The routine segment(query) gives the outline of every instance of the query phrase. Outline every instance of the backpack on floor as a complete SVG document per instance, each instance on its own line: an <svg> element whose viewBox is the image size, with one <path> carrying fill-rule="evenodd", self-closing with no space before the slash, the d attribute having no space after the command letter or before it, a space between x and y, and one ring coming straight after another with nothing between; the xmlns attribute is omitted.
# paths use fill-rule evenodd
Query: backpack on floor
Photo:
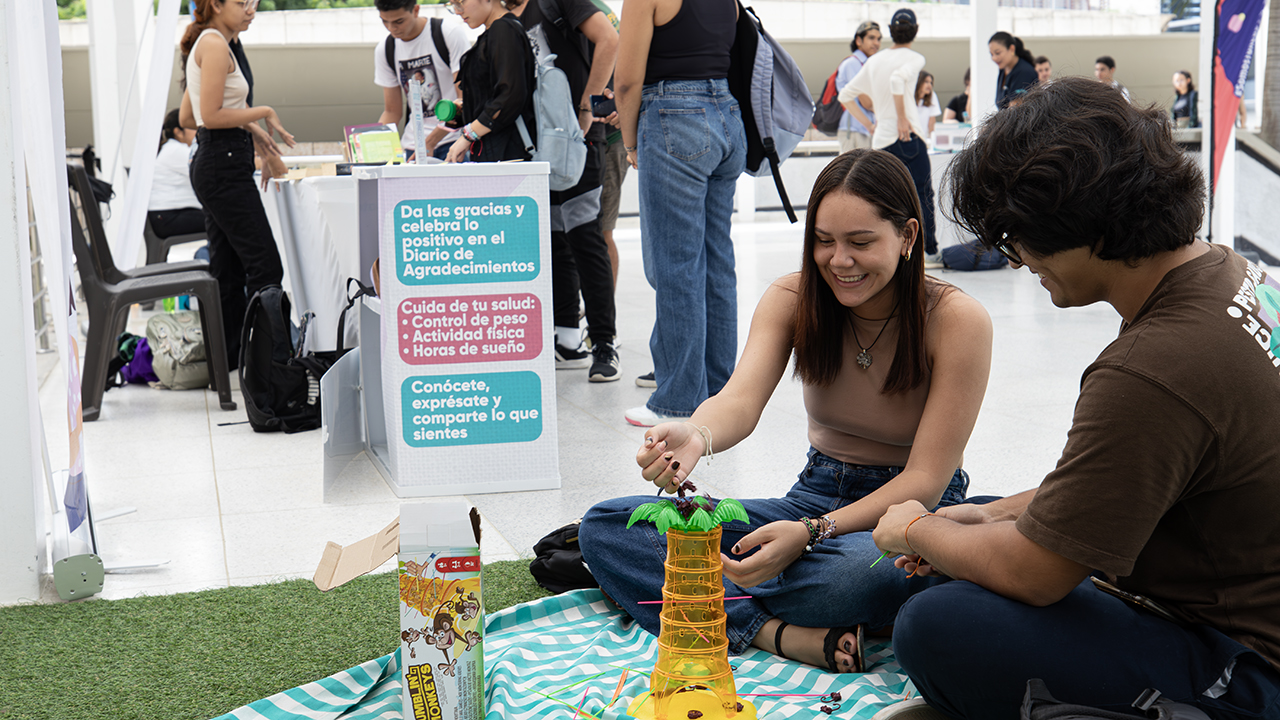
<svg viewBox="0 0 1280 720"><path fill-rule="evenodd" d="M578 542L580 518L551 532L534 545L535 558L529 565L530 572L540 586L556 594L576 589L600 587L586 566Z"/></svg>
<svg viewBox="0 0 1280 720"><path fill-rule="evenodd" d="M578 119L577 106L572 97L568 80L564 72L553 65L556 55L550 54L535 65L535 88L533 94L534 112L537 131L537 145L532 142L523 116L517 118L516 125L525 148L535 162L547 162L550 166L549 187L550 191L565 191L577 185L583 173L587 154L586 142Z"/></svg>
<svg viewBox="0 0 1280 720"><path fill-rule="evenodd" d="M944 266L952 270L971 271L998 269L1008 266L1008 260L1003 255L993 248L987 248L975 239L960 244L947 247L941 250L941 258Z"/></svg>
<svg viewBox="0 0 1280 720"><path fill-rule="evenodd" d="M321 427L321 416L319 380L331 363L313 354L301 355L306 336L304 331L295 346L289 299L279 285L263 287L249 301L242 330L239 363L240 385L250 425L257 432L281 431L291 433L315 429Z"/></svg>
<svg viewBox="0 0 1280 720"><path fill-rule="evenodd" d="M739 103L747 141L746 174L758 177L772 173L777 191L790 221L795 224L797 218L783 185L780 167L803 138L814 117L814 103L803 76L794 60L773 37L768 34L752 9L744 8L739 1L737 31L731 51L728 79L729 89Z"/></svg>
<svg viewBox="0 0 1280 720"><path fill-rule="evenodd" d="M152 370L163 387L174 390L197 389L207 387L210 381L210 373L206 359L206 349L199 312L187 310L171 313L159 313L148 319L146 331L148 343L152 354Z"/></svg>
<svg viewBox="0 0 1280 720"><path fill-rule="evenodd" d="M1132 720L1136 715L1059 702L1049 692L1044 682L1038 678L1028 680L1019 720ZM1143 713L1142 717L1158 720L1210 720L1209 716L1194 706L1165 699L1157 689L1147 689L1132 703L1132 707Z"/></svg>
<svg viewBox="0 0 1280 720"><path fill-rule="evenodd" d="M812 125L821 132L830 135L834 135L838 132L841 119L845 111L838 98L840 88L836 86L837 78L839 70L839 66L829 77L824 85L823 91L812 118Z"/></svg>

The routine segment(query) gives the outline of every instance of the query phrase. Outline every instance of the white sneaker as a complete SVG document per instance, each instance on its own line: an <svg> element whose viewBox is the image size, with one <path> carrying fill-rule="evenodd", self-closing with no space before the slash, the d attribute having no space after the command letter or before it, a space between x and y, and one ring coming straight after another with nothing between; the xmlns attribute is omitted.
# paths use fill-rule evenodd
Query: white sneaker
<svg viewBox="0 0 1280 720"><path fill-rule="evenodd" d="M929 706L922 698L913 698L908 700L900 701L881 710L873 716L872 720L949 720L947 716Z"/></svg>
<svg viewBox="0 0 1280 720"><path fill-rule="evenodd" d="M627 422L633 425L641 427L651 427L661 423L681 419L679 416L670 416L657 413L651 410L646 406L643 405L627 410L624 415Z"/></svg>

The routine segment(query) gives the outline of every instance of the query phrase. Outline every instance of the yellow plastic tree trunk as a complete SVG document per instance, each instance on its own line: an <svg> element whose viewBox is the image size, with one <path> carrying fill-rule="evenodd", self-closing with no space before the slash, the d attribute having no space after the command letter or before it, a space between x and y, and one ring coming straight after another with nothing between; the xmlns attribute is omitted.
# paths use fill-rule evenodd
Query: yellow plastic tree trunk
<svg viewBox="0 0 1280 720"><path fill-rule="evenodd" d="M635 700L627 712L634 717L680 720L691 717L749 720L756 717L754 706L739 700L729 661L720 554L721 527L706 532L683 532L672 529L667 530L668 546L658 644L658 658L650 678L650 692Z"/></svg>

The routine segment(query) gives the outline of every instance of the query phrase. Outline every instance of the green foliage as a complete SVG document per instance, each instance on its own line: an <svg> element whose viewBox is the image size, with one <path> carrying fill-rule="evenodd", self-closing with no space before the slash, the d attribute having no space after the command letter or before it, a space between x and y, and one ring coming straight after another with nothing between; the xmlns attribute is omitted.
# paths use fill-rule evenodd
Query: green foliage
<svg viewBox="0 0 1280 720"><path fill-rule="evenodd" d="M85 0L57 0L59 20L82 18L86 16Z"/></svg>
<svg viewBox="0 0 1280 720"><path fill-rule="evenodd" d="M675 503L668 499L642 504L634 510L627 523L628 528L640 521L652 521L661 535L671 528L681 532L706 532L726 522L735 521L750 522L745 510L739 501L729 498L718 501L712 513L706 512L714 506L708 498L700 496L689 500L690 506L694 508L688 518L684 517Z"/></svg>

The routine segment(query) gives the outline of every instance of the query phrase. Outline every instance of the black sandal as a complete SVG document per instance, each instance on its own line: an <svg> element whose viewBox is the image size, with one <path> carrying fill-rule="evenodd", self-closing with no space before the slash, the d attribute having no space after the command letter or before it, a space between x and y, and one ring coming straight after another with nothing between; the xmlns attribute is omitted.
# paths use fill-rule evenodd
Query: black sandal
<svg viewBox="0 0 1280 720"><path fill-rule="evenodd" d="M790 659L781 651L781 639L784 629L790 625L784 621L780 621L780 624L775 633L775 650L774 654L784 659Z"/></svg>
<svg viewBox="0 0 1280 720"><path fill-rule="evenodd" d="M835 654L839 640L846 633L854 633L856 646L853 653L853 668L848 672L865 673L864 640L863 624L852 627L830 628L824 639L824 657L827 663L827 669L834 673L846 672L837 666Z"/></svg>

